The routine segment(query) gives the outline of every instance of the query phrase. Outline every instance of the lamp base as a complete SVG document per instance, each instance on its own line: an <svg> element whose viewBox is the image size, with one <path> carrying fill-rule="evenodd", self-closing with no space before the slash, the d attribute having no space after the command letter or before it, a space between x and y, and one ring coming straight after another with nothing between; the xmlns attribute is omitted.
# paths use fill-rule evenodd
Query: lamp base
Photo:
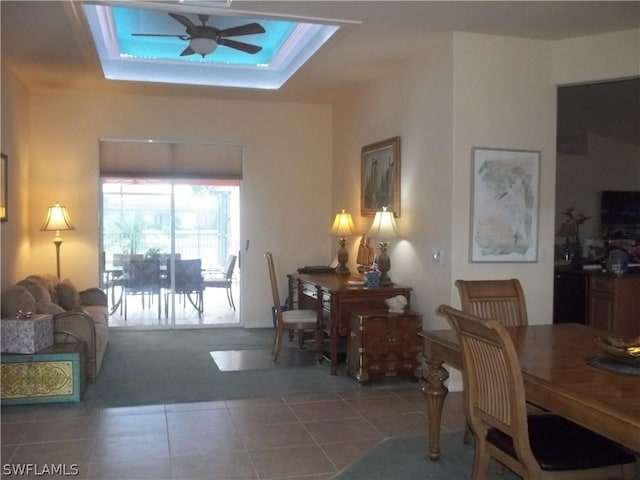
<svg viewBox="0 0 640 480"><path fill-rule="evenodd" d="M337 275L343 275L345 276L350 275L350 272L347 266L343 264L339 264L335 269L336 276Z"/></svg>
<svg viewBox="0 0 640 480"><path fill-rule="evenodd" d="M377 259L377 264L381 274L380 277L380 286L388 286L393 284L393 283L388 275L388 270L389 272L391 264L390 262L390 258L387 252L388 242L379 242L380 249L380 253Z"/></svg>
<svg viewBox="0 0 640 480"><path fill-rule="evenodd" d="M335 273L338 275L349 275L350 273L347 264L349 255L345 245L346 245L346 238L340 238L339 240L340 248L338 252L337 257L339 264L337 268L336 266Z"/></svg>
<svg viewBox="0 0 640 480"><path fill-rule="evenodd" d="M56 251L56 264L57 278L60 279L60 248L62 241L62 240L58 234L54 240L55 247Z"/></svg>

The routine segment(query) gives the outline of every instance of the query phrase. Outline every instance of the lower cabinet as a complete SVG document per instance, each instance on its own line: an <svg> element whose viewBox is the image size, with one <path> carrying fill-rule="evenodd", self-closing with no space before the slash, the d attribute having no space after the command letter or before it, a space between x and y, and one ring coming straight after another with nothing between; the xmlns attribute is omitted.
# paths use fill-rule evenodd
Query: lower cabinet
<svg viewBox="0 0 640 480"><path fill-rule="evenodd" d="M371 313L354 313L350 319L350 331L348 339L347 356L347 371L361 383L365 383L376 377L388 375L402 375L414 377L417 381L421 375L421 343L418 334L422 329L422 315L415 312L396 313L378 312Z"/></svg>
<svg viewBox="0 0 640 480"><path fill-rule="evenodd" d="M640 336L640 275L635 274L616 277L604 274L592 274L590 279L589 300L589 323L593 327L608 331L616 335L632 337Z"/></svg>
<svg viewBox="0 0 640 480"><path fill-rule="evenodd" d="M564 323L577 323L588 324L588 306L589 274L584 272L568 271L560 271L558 270L554 272L554 297L553 324Z"/></svg>

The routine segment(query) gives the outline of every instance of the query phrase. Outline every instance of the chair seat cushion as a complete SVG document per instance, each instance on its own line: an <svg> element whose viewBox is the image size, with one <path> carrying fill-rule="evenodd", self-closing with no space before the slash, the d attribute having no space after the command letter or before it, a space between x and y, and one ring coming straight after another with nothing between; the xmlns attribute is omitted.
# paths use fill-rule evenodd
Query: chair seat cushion
<svg viewBox="0 0 640 480"><path fill-rule="evenodd" d="M594 432L572 422L562 417L550 414L533 414L528 416L529 439L533 454L543 470L553 471L576 470L595 468L635 462L635 458L628 452L616 443ZM492 427L487 434L486 440L514 458L515 454L511 437Z"/></svg>
<svg viewBox="0 0 640 480"><path fill-rule="evenodd" d="M314 310L288 310L282 312L282 319L285 324L291 324L310 323L315 324L317 320L318 313Z"/></svg>

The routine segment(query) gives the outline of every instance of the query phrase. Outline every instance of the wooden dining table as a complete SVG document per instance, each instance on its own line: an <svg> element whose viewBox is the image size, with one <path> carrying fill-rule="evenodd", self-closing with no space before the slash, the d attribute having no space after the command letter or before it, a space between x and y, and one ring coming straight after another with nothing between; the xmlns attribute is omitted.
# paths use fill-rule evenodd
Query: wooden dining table
<svg viewBox="0 0 640 480"><path fill-rule="evenodd" d="M570 323L551 325L532 325L507 328L517 351L522 371L527 402L568 419L617 442L635 452L640 452L640 376L627 373L616 373L588 364L587 359L601 354L594 340L595 336L607 336L606 332L581 324ZM428 438L427 455L434 461L441 456L439 439L442 408L448 391L445 382L450 376L443 364L462 370L462 357L454 330L420 331L426 369L422 371L426 384L422 390L426 397L428 420Z"/></svg>

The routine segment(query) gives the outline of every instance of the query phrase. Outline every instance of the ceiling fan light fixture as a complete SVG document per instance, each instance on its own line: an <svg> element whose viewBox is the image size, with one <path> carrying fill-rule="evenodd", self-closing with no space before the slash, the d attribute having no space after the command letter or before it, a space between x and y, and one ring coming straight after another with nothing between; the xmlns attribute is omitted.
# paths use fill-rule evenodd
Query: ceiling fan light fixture
<svg viewBox="0 0 640 480"><path fill-rule="evenodd" d="M192 51L203 57L212 53L217 47L218 43L213 39L205 37L191 37L189 45Z"/></svg>

